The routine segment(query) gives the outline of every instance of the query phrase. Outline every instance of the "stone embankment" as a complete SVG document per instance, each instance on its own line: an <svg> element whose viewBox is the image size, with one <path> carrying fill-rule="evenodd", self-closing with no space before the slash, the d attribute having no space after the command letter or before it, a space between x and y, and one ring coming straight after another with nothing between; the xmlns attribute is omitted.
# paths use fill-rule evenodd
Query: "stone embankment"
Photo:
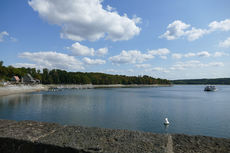
<svg viewBox="0 0 230 153"><path fill-rule="evenodd" d="M137 153L148 153L152 152L161 153L182 153L186 152L195 153L214 153L221 152L225 153L230 152L230 139L208 137L204 136L193 136L173 134L156 134L143 132L123 130L116 130L91 127L71 126L63 126L58 124L41 122L27 121L19 121L21 122L5 120L0 120L0 152L3 153L60 153L64 152L69 153Z"/></svg>

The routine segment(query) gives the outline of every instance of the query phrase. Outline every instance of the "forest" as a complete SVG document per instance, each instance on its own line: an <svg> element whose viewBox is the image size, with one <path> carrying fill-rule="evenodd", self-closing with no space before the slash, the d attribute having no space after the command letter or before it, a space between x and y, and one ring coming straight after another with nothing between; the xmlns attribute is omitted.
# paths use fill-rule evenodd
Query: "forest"
<svg viewBox="0 0 230 153"><path fill-rule="evenodd" d="M214 79L194 79L180 80L176 80L170 81L174 84L208 84L212 85L216 84L223 85L230 85L230 78L218 78Z"/></svg>
<svg viewBox="0 0 230 153"><path fill-rule="evenodd" d="M40 80L42 84L93 84L97 85L104 84L104 85L111 84L122 84L126 85L131 84L149 84L147 85L154 84L170 84L170 81L165 79L155 78L146 75L142 76L136 76L114 75L102 73L84 72L68 72L64 70L55 69L49 70L45 67L41 72L41 70L34 68L27 68L23 67L19 68L16 68L12 66L5 66L3 65L3 61L0 61L0 81L10 81L13 76L17 76L20 78L27 74L30 74L33 78L38 79Z"/></svg>

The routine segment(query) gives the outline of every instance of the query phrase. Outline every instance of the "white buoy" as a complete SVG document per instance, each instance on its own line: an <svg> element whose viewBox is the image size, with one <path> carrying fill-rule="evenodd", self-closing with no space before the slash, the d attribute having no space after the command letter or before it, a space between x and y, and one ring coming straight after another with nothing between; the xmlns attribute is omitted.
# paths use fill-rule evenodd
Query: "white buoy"
<svg viewBox="0 0 230 153"><path fill-rule="evenodd" d="M169 123L168 118L165 118L164 126L165 125L169 125Z"/></svg>

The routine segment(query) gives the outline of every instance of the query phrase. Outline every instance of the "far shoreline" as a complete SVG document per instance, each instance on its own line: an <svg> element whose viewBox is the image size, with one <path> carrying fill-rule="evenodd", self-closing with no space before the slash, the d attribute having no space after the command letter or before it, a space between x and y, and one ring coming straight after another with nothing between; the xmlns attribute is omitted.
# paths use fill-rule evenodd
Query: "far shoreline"
<svg viewBox="0 0 230 153"><path fill-rule="evenodd" d="M107 88L136 88L155 87L168 87L172 86L171 84L167 85L168 84L153 84L149 85L141 84L140 85L136 84L125 85L121 84L100 85L86 84L81 85L77 84L52 84L46 85L40 84L38 85L11 85L0 87L0 97L15 94L27 93L43 91L47 91L50 89L88 89Z"/></svg>
<svg viewBox="0 0 230 153"><path fill-rule="evenodd" d="M149 84L151 85L147 84L131 84L127 85L121 84L107 84L101 85L85 84L80 85L82 84L52 84L50 85L45 85L49 87L49 88L53 88L68 89L83 89L104 88L133 88L150 87L164 87L173 86L170 84Z"/></svg>

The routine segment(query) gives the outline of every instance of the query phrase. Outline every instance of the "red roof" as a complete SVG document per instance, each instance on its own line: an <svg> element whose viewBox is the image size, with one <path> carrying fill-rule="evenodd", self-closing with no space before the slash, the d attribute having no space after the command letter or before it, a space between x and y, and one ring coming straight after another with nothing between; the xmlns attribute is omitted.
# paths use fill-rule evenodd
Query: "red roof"
<svg viewBox="0 0 230 153"><path fill-rule="evenodd" d="M13 77L15 80L16 81L20 81L19 77L17 76L13 76Z"/></svg>

